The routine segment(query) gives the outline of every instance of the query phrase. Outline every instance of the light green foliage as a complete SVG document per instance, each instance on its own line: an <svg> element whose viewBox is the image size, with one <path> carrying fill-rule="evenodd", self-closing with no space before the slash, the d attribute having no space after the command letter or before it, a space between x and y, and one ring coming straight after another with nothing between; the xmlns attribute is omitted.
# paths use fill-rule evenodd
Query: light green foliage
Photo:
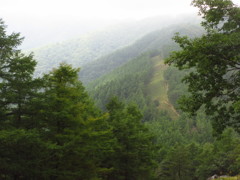
<svg viewBox="0 0 240 180"><path fill-rule="evenodd" d="M234 175L239 174L239 161L236 159L239 159L239 136L232 130L234 129L226 129L223 133L219 138L219 139L212 144L205 144L203 147L202 151L199 155L199 159L200 163L198 170L198 176L202 178L199 179L205 179L210 176L214 174L214 173L220 175Z"/></svg>
<svg viewBox="0 0 240 180"><path fill-rule="evenodd" d="M123 36L123 29L120 30L118 29L111 30L98 32L63 42L51 45L36 49L34 49L34 53L39 63L37 69L37 73L47 72L47 70L51 70L52 67L56 67L60 62L66 62L74 65L75 66L81 66L109 53L130 43L135 39L137 35L133 34L128 34L128 36Z"/></svg>
<svg viewBox="0 0 240 180"><path fill-rule="evenodd" d="M191 36L197 36L203 32L198 26L190 25L180 25L178 26L174 25L164 29L150 33L139 40L134 44L106 57L101 60L84 67L82 72L80 74L84 76L91 77L90 73L96 74L94 76L98 78L87 85L87 89L95 100L98 106L104 109L104 106L112 96L117 96L121 99L128 102L133 102L137 104L143 113L144 117L144 121L159 119L160 116L167 116L170 114L173 119L177 117L177 113L172 105L172 102L168 102L169 97L168 93L172 87L168 88L168 82L165 81L163 76L164 72L167 68L163 65L161 65L161 59L167 57L170 50L179 48L172 42L171 37L175 31L180 31ZM102 77L100 72L109 73L103 76ZM136 56L143 52L147 52L138 56ZM85 72L89 70L89 73Z"/></svg>
<svg viewBox="0 0 240 180"><path fill-rule="evenodd" d="M149 60L153 61L153 66L151 69L151 77L147 83L146 84L146 93L149 97L149 98L154 104L156 108L157 109L162 112L166 113L172 119L176 120L179 116L178 112L176 110L172 104L169 100L169 94L168 96L169 89L169 85L164 76L164 75L167 69L168 71L168 66L164 65L164 63L161 57L157 56L152 58Z"/></svg>
<svg viewBox="0 0 240 180"><path fill-rule="evenodd" d="M227 177L222 177L215 179L218 180L238 180L240 176L238 175L239 176Z"/></svg>
<svg viewBox="0 0 240 180"><path fill-rule="evenodd" d="M168 88L168 81L165 81L163 73L168 69L163 63L161 59L158 55L159 51L151 51L153 52L146 53L134 59L128 63L112 72L104 76L89 84L87 88L92 96L96 101L98 106L104 109L104 105L107 103L108 99L113 96L117 96L127 102L132 102L136 103L144 114L144 121L149 121L158 118L160 112L162 112L174 119L179 115L171 104L168 99L168 92L170 92L170 88Z"/></svg>
<svg viewBox="0 0 240 180"><path fill-rule="evenodd" d="M138 40L133 44L129 46L125 47L105 56L100 58L93 62L89 63L82 67L82 71L80 73L80 78L84 83L88 83L122 66L133 59L144 54L148 52L152 52L154 54L151 56L161 55L161 59L167 57L170 51L178 49L178 45L174 44L171 38L176 31L180 31L184 33L194 37L203 33L202 29L195 25L183 24L178 25L173 25L150 33Z"/></svg>
<svg viewBox="0 0 240 180"><path fill-rule="evenodd" d="M187 73L188 72L180 71L176 68L169 66L164 73L164 78L166 81L168 85L168 97L171 103L172 104L173 104L176 109L178 109L178 105L177 102L179 98L180 97L185 94L187 94L187 89L186 85L181 82L182 79Z"/></svg>
<svg viewBox="0 0 240 180"><path fill-rule="evenodd" d="M38 65L36 69L36 73L39 74L50 71L53 67L57 67L58 64L64 62L71 64L75 67L83 66L93 61L109 54L117 50L125 47L130 45L143 36L148 33L163 27L163 22L165 26L172 23L171 20L163 18L150 19L141 21L116 24L107 28L102 30L89 33L66 41L48 45L40 48L34 49L33 50L35 57L38 62ZM80 77L85 81L86 76L83 78L82 72Z"/></svg>

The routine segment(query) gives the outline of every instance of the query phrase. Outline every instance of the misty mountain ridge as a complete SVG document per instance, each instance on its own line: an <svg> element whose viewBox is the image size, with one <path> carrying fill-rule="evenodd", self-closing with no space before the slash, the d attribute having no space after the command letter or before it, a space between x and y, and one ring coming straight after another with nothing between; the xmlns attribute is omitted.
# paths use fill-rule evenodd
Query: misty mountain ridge
<svg viewBox="0 0 240 180"><path fill-rule="evenodd" d="M172 38L177 31L182 35L186 35L190 37L197 37L204 33L203 29L199 26L191 24L176 24L150 33L138 40L132 45L119 50L84 66L80 72L80 78L86 85L87 89L99 107L104 109L105 106L111 97L116 96L127 102L132 102L137 103L144 115L144 121L148 121L157 118L162 112L171 119L177 119L179 115L175 108L176 108L176 97L178 97L186 91L185 86L181 86L181 79L182 75L176 69L172 69L165 65L164 66L163 60L168 56L171 51L178 50L179 48L172 39Z"/></svg>
<svg viewBox="0 0 240 180"><path fill-rule="evenodd" d="M164 17L158 17L148 18L144 20L137 21L133 21L129 23L121 23L103 30L90 33L81 36L81 37L57 43L44 46L43 47L30 50L27 52L33 51L33 52L38 63L37 68L37 74L41 74L50 70L54 67L56 67L59 63L64 62L71 64L76 67L82 67L87 64L94 60L98 59L126 46L133 44L136 40L153 31L169 26L173 24L184 22L186 24L199 24L200 18L196 16L183 16L179 17L172 17L167 19Z"/></svg>
<svg viewBox="0 0 240 180"><path fill-rule="evenodd" d="M134 58L140 55L150 51L156 52L160 54L163 59L168 56L169 52L178 48L176 44L173 42L172 38L176 32L178 32L183 35L187 35L191 37L195 37L200 35L203 33L203 29L199 25L187 24L178 24L176 25L172 25L167 27L160 30L154 31L137 40L136 42L129 46L119 49L112 53L102 57L98 59L83 66L80 72L80 78L82 82L87 83L92 81L108 73L130 61Z"/></svg>

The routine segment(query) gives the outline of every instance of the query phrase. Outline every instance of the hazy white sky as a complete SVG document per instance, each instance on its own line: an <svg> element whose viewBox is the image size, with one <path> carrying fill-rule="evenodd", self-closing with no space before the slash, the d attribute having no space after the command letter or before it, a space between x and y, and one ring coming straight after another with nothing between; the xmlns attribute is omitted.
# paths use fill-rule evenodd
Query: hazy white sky
<svg viewBox="0 0 240 180"><path fill-rule="evenodd" d="M166 16L172 15L176 15L184 13L193 13L197 14L198 10L190 5L192 0L0 0L0 18L2 18L8 26L10 31L21 32L25 37L29 38L38 36L39 32L42 28L42 32L50 31L52 30L53 34L56 30L53 28L58 28L58 32L60 32L62 27L70 25L68 29L63 32L71 34L74 28L73 24L85 24L81 31L85 32L96 27L106 25L114 20L139 20L144 18L162 15ZM240 0L232 0L236 3L240 4ZM37 32L37 36L33 34ZM91 27L88 25L92 23ZM57 24L63 25L61 27ZM37 37L40 39L43 37ZM48 35L53 36L55 35Z"/></svg>
<svg viewBox="0 0 240 180"><path fill-rule="evenodd" d="M4 18L37 18L54 18L61 17L65 18L69 17L73 18L90 19L94 18L109 19L124 19L128 18L135 19L139 19L147 17L165 14L175 14L187 12L194 12L194 8L190 6L191 0L1 0L0 12L0 16Z"/></svg>
<svg viewBox="0 0 240 180"><path fill-rule="evenodd" d="M6 21L11 20L17 20L23 22L29 20L48 20L57 21L68 20L72 18L79 19L116 19L120 20L127 19L140 19L153 16L170 14L175 15L182 13L186 13L193 12L197 13L197 9L191 6L190 5L192 0L0 0L0 18L2 18ZM233 0L233 2L240 4L240 0Z"/></svg>

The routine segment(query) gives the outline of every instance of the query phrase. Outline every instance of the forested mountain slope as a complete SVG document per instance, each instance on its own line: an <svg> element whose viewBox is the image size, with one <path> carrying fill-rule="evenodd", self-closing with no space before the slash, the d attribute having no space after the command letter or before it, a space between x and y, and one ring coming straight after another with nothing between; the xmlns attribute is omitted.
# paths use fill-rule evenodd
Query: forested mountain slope
<svg viewBox="0 0 240 180"><path fill-rule="evenodd" d="M56 68L44 75L38 77L34 76L35 67L37 63L32 55L25 55L17 48L21 43L20 35L15 33L8 35L4 31L6 27L0 18L0 36L2 47L0 51L0 115L0 179L18 180L25 179L42 179L127 180L205 180L214 174L235 176L240 174L240 135L229 126L220 134L213 135L215 124L211 122L210 116L206 113L207 107L203 106L191 116L179 110L177 101L180 96L189 94L192 87L182 83L181 79L186 75L190 75L193 81L198 80L191 74L200 70L192 68L187 70L185 66L180 71L175 67L166 65L164 61L171 51L180 49L171 39L175 32L192 37L202 34L203 30L197 26L186 23L151 32L131 45L117 51L83 67L82 72L88 73L89 78L85 79L86 90L79 78L79 68L75 68L66 63L62 63ZM195 40L189 40L185 37L177 39L188 44L190 51L196 46L201 48L210 43L210 48L206 47L208 57L204 59L198 53L198 49L191 52L191 59L197 56L201 62L212 56L214 51L218 50L220 54L224 51L209 40L208 30L200 39L206 36L204 43L200 43ZM239 45L238 36L233 36L227 44L234 42ZM207 64L202 68L210 68L209 75L216 67ZM45 61L46 65L59 62L55 59L54 61ZM223 39L215 39L218 45L222 45ZM219 61L218 56L206 62ZM209 80L204 85L214 85ZM49 69L42 67L41 73ZM181 52L184 57L190 53ZM232 53L230 47L227 52ZM233 50L237 52L238 46ZM102 46L96 40L97 45ZM240 108L238 103L236 109ZM214 3L222 2L217 0ZM206 73L201 77L205 78ZM234 60L238 60L236 55Z"/></svg>
<svg viewBox="0 0 240 180"><path fill-rule="evenodd" d="M239 162L236 160L239 155L239 145L240 137L232 129L228 129L217 139L212 136L212 126L208 116L206 116L204 110L199 111L195 117L190 117L188 115L178 111L176 102L179 97L187 92L186 86L180 82L182 78L187 71L180 71L173 67L166 66L163 62L162 52L158 50L145 53L137 57L132 59L128 62L105 75L88 84L87 89L99 107L105 110L104 106L113 95L128 103L136 103L143 114L142 120L156 137L155 143L160 146L158 153L158 161L159 165L156 171L157 179L171 180L174 179L184 179L189 180L196 179L203 180L215 173L219 174L223 172L226 174L229 172L233 175L239 173ZM182 178L177 178L179 174Z"/></svg>
<svg viewBox="0 0 240 180"><path fill-rule="evenodd" d="M169 52L178 48L171 39L174 33L178 32L184 35L188 35L194 37L203 33L202 29L197 26L188 24L183 24L181 25L176 25L157 31L150 33L139 40L131 46L125 48L89 64L83 67L80 73L80 77L83 82L87 82L94 80L87 86L93 97L96 101L99 107L104 108L109 99L113 96L116 96L128 102L133 102L138 104L140 108L144 113L145 120L154 119L155 115L163 112L172 119L176 119L179 115L175 108L176 106L175 99L171 95L171 93L177 85L172 85L172 80L176 77L168 75L169 73L168 67L163 63L163 59L168 56ZM178 97L181 93L180 91L177 95Z"/></svg>
<svg viewBox="0 0 240 180"><path fill-rule="evenodd" d="M59 63L64 61L72 64L76 66L81 66L102 56L112 52L117 49L130 44L145 34L151 31L159 28L163 26L163 24L167 23L165 19L155 19L151 21L137 22L121 23L107 29L102 30L90 33L77 38L62 42L50 45L44 46L40 48L34 49L33 51L38 62L38 71L40 72L48 70L55 66Z"/></svg>
<svg viewBox="0 0 240 180"><path fill-rule="evenodd" d="M146 34L155 30L160 29L180 21L191 22L199 22L199 18L194 17L188 18L183 18L185 17L177 18L171 17L167 19L162 17L158 17L150 18L144 20L138 21L134 21L117 24L106 29L96 31L70 40L48 45L38 48L30 50L34 52L35 58L38 62L37 73L47 72L52 68L57 66L60 62L66 62L78 67L95 60L112 52L116 50L129 45L133 43L140 38Z"/></svg>
<svg viewBox="0 0 240 180"><path fill-rule="evenodd" d="M175 108L169 100L168 95L168 82L164 78L164 74L168 67L164 64L163 59L159 56L155 56L152 51L151 53L146 53L138 57L127 63L123 66L117 69L93 82L88 85L88 89L98 106L104 108L106 103L108 102L111 97L116 96L122 99L127 102L133 103L137 103L144 114L144 120L148 121L153 119L160 113L164 113L172 119L177 119L179 115Z"/></svg>
<svg viewBox="0 0 240 180"><path fill-rule="evenodd" d="M183 73L176 70L164 64L163 58L158 54L157 55L158 51L152 51L143 54L136 58L135 58L124 65L118 68L96 80L88 84L87 88L90 93L94 99L97 105L103 109L108 101L115 96L129 103L136 103L142 111L144 115L144 120L147 121L155 119L159 114L163 114L171 119L176 119L180 116L176 109L176 100L171 95L172 92L175 92L175 88L178 88L178 92L174 95L179 96L184 93L186 89L184 85L179 85L181 76ZM175 73L170 75L169 73Z"/></svg>
<svg viewBox="0 0 240 180"><path fill-rule="evenodd" d="M156 56L151 59L152 62L153 60L152 76L148 83L145 85L147 86L146 90L146 94L148 94L150 98L150 99L156 106L160 111L165 111L171 118L175 120L176 119L179 117L179 113L178 113L173 105L170 101L168 95L169 97L169 84L168 80L166 80L164 75L169 67L166 65L165 65L163 60L160 56Z"/></svg>
<svg viewBox="0 0 240 180"><path fill-rule="evenodd" d="M106 104L112 96L116 96L125 101L137 103L142 110L146 109L150 102L145 96L146 91L145 84L148 82L152 75L151 70L153 62L150 59L150 54L145 54L134 59L128 63L121 67L104 76L93 82L88 85L87 88L92 96L99 107L104 108ZM141 68L141 71L138 69Z"/></svg>
<svg viewBox="0 0 240 180"><path fill-rule="evenodd" d="M184 35L188 35L192 37L197 36L203 33L203 30L199 26L191 24L179 24L175 25L169 26L160 30L154 31L150 33L138 40L133 44L127 47L125 47L101 58L87 64L83 66L80 72L80 78L85 84L101 76L110 72L116 68L121 66L136 57L146 52L151 51L156 51L152 53L161 54L161 57L165 57L173 50L178 47L173 43L172 39L173 35L177 32Z"/></svg>
<svg viewBox="0 0 240 180"><path fill-rule="evenodd" d="M87 89L91 96L95 101L96 105L105 110L105 104L114 96L128 103L136 103L143 114L143 121L149 123L152 132L157 134L157 142L166 146L171 146L177 142L182 143L193 140L197 142L206 142L211 141L211 127L210 123L206 118L204 114L200 114L196 119L190 119L182 113L177 111L176 98L185 93L186 93L186 87L181 82L181 78L184 73L179 71L175 68L164 66L163 59L159 54L157 55L152 52L142 54L138 57L133 59L124 65L103 76L87 85Z"/></svg>

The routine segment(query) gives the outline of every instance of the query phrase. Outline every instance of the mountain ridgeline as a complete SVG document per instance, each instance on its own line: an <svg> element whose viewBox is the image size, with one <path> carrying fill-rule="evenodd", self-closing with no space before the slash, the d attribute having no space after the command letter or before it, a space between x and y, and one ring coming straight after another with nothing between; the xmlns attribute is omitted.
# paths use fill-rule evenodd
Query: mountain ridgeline
<svg viewBox="0 0 240 180"><path fill-rule="evenodd" d="M40 73L49 71L53 67L57 66L60 62L66 62L71 64L77 67L82 66L92 61L110 53L118 49L131 44L139 38L148 33L154 30L161 28L162 24L171 24L171 20L167 21L163 18L155 18L153 19L145 20L138 22L133 21L129 23L124 23L117 24L106 29L93 32L74 38L70 40L44 46L40 48L32 49L38 62L37 72Z"/></svg>
<svg viewBox="0 0 240 180"><path fill-rule="evenodd" d="M118 50L106 56L104 56L94 61L83 66L80 73L80 78L85 84L113 70L118 67L119 67L126 63L132 59L146 52L151 51L160 51L157 53L161 54L162 58L166 57L172 50L177 50L177 45L173 43L172 38L175 33L179 32L184 35L189 35L193 37L197 36L203 33L203 31L199 26L190 24L180 24L174 25L150 33L141 38L131 45L124 48Z"/></svg>
<svg viewBox="0 0 240 180"><path fill-rule="evenodd" d="M175 24L175 22L181 22L199 24L200 19L196 16L187 17L183 17L179 18L169 17L168 19L161 17L156 17L138 21L123 22L109 27L102 30L97 30L93 32L65 41L53 44L50 44L39 48L31 49L28 51L33 51L38 64L36 68L36 74L40 75L41 74L50 71L52 67L57 67L59 63L63 62L71 64L75 67L83 67L84 65L102 57L112 53L117 50L132 44L140 38L149 33L156 30Z"/></svg>
<svg viewBox="0 0 240 180"><path fill-rule="evenodd" d="M172 41L172 37L176 31L177 32L194 37L201 35L203 33L202 29L197 26L191 25L176 25L157 31L155 31L145 36L130 46L119 50L107 56L93 62L83 67L80 73L80 78L84 83L91 81L87 86L87 88L99 106L103 108L111 96L116 96L129 102L136 102L144 112L151 112L144 117L151 119L153 113L146 107L154 107L159 105L159 101L158 96L167 96L169 86L167 82L164 78L165 71L169 71L167 66L163 62L164 58L166 58L171 51L179 49L179 47ZM165 99L165 104L170 105L169 101ZM152 82L157 81L155 88ZM155 91L159 90L159 93L153 92ZM168 108L163 108L168 111Z"/></svg>

